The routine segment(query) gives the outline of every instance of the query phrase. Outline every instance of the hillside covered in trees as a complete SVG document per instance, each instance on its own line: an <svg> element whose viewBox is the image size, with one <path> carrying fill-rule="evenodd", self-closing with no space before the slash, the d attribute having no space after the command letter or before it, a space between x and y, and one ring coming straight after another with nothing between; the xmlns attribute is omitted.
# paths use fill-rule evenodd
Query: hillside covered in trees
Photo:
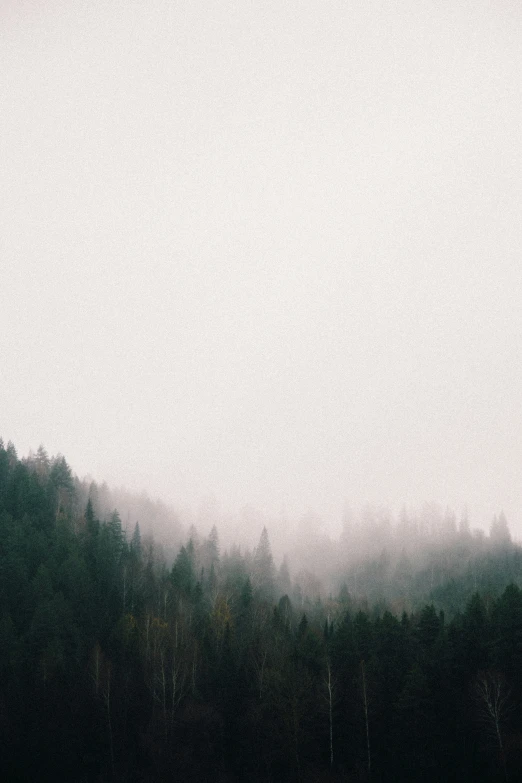
<svg viewBox="0 0 522 783"><path fill-rule="evenodd" d="M315 534L293 540L288 556L275 563L266 527L253 550L220 546L220 530L186 530L165 506L142 498L139 513L125 496L75 477L63 456L50 458L44 450L20 460L13 445L0 443L0 776L9 781L330 781L516 781L522 774L522 548L512 542L504 515L494 519L489 536L471 531L466 521L428 511L416 519L405 514L397 521L373 512L359 523L346 522L340 542ZM156 520L167 520L173 533L170 545L159 546L149 532Z"/></svg>

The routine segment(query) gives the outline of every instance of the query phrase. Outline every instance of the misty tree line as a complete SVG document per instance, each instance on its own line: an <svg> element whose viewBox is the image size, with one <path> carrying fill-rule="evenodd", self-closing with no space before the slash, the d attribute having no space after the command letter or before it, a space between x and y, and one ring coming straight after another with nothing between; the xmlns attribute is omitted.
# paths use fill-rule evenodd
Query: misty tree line
<svg viewBox="0 0 522 783"><path fill-rule="evenodd" d="M490 537L476 536L464 528L439 537L430 534L425 550L383 548L365 557L346 554L346 569L338 568L336 589L322 595L310 569L292 580L287 560L276 569L266 528L252 552L233 547L222 552L217 528L202 536L192 529L174 557L168 560L150 536L142 536L138 522L127 535L117 511L100 516L96 489L77 481L63 457L49 458L44 449L20 461L13 446L0 443L0 773L5 780L124 781L337 781L515 781L522 775L522 550L511 542L505 519L496 519Z"/></svg>

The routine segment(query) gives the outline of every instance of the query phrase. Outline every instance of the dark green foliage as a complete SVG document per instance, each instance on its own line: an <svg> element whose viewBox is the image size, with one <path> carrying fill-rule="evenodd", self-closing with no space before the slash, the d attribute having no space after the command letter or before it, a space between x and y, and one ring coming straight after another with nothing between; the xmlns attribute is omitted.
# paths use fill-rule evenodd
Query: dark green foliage
<svg viewBox="0 0 522 783"><path fill-rule="evenodd" d="M99 511L99 490L81 489L63 458L49 458L42 446L36 456L20 461L13 446L0 444L0 773L2 780L105 781L309 781L491 781L522 778L522 632L521 551L507 538L503 518L496 520L491 542L475 549L469 530L462 533L453 550L430 551L419 571L405 551L393 563L386 551L347 575L336 597L307 596L305 588L293 589L286 562L276 575L266 529L252 558L236 549L221 553L216 528L200 545L193 537L179 549L170 570L142 536L137 523L128 542L117 511L104 518ZM505 699L501 720L502 744L496 743L479 697L481 687L499 686Z"/></svg>
<svg viewBox="0 0 522 783"><path fill-rule="evenodd" d="M141 536L139 524L140 523L136 522L130 546L134 555L138 560L141 556Z"/></svg>
<svg viewBox="0 0 522 783"><path fill-rule="evenodd" d="M260 597L267 598L273 598L274 592L275 569L267 530L264 526L259 543L254 553L253 570L253 584L254 588Z"/></svg>
<svg viewBox="0 0 522 783"><path fill-rule="evenodd" d="M190 596L195 586L196 581L194 565L193 548L191 541L187 547L182 546L174 564L171 575L173 586L186 596Z"/></svg>

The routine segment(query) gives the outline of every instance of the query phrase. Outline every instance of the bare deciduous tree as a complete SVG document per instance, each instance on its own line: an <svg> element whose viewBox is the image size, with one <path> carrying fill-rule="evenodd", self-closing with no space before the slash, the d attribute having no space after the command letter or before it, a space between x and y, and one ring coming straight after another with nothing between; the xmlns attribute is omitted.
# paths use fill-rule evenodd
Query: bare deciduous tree
<svg viewBox="0 0 522 783"><path fill-rule="evenodd" d="M508 780L507 768L503 734L503 727L512 708L510 689L503 674L493 671L481 671L478 675L473 688L473 695L478 708L478 715L488 734L498 748L503 769L505 780Z"/></svg>

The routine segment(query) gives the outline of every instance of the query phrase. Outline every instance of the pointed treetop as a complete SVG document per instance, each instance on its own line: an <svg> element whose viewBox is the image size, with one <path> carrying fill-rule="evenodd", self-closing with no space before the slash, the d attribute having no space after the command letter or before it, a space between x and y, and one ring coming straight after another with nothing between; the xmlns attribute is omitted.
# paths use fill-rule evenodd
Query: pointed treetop
<svg viewBox="0 0 522 783"><path fill-rule="evenodd" d="M272 593L274 586L274 565L267 529L263 527L259 543L254 552L253 565L253 576L254 586L259 589L268 594Z"/></svg>
<svg viewBox="0 0 522 783"><path fill-rule="evenodd" d="M141 535L140 531L139 522L136 523L131 541L131 547L137 554L141 553Z"/></svg>
<svg viewBox="0 0 522 783"><path fill-rule="evenodd" d="M17 461L17 452L15 447L13 443L9 440L7 444L6 451L8 456L10 468L11 466L12 468Z"/></svg>
<svg viewBox="0 0 522 783"><path fill-rule="evenodd" d="M87 504L85 514L86 521L91 524L94 520L94 516L93 505L91 500L89 497Z"/></svg>
<svg viewBox="0 0 522 783"><path fill-rule="evenodd" d="M490 538L491 542L497 545L505 545L511 543L511 536L506 517L503 511L501 511L498 518L495 516L492 523L490 531Z"/></svg>
<svg viewBox="0 0 522 783"><path fill-rule="evenodd" d="M219 541L219 537L217 529L214 524L207 539L207 544L209 555L210 562L212 563L219 561L220 555Z"/></svg>
<svg viewBox="0 0 522 783"><path fill-rule="evenodd" d="M43 444L40 444L38 448L37 453L35 458L36 460L45 464L48 465L50 461L49 458L48 454Z"/></svg>
<svg viewBox="0 0 522 783"><path fill-rule="evenodd" d="M50 473L50 477L52 482L56 488L73 489L72 473L70 468L63 455L59 455L52 460L52 465Z"/></svg>

